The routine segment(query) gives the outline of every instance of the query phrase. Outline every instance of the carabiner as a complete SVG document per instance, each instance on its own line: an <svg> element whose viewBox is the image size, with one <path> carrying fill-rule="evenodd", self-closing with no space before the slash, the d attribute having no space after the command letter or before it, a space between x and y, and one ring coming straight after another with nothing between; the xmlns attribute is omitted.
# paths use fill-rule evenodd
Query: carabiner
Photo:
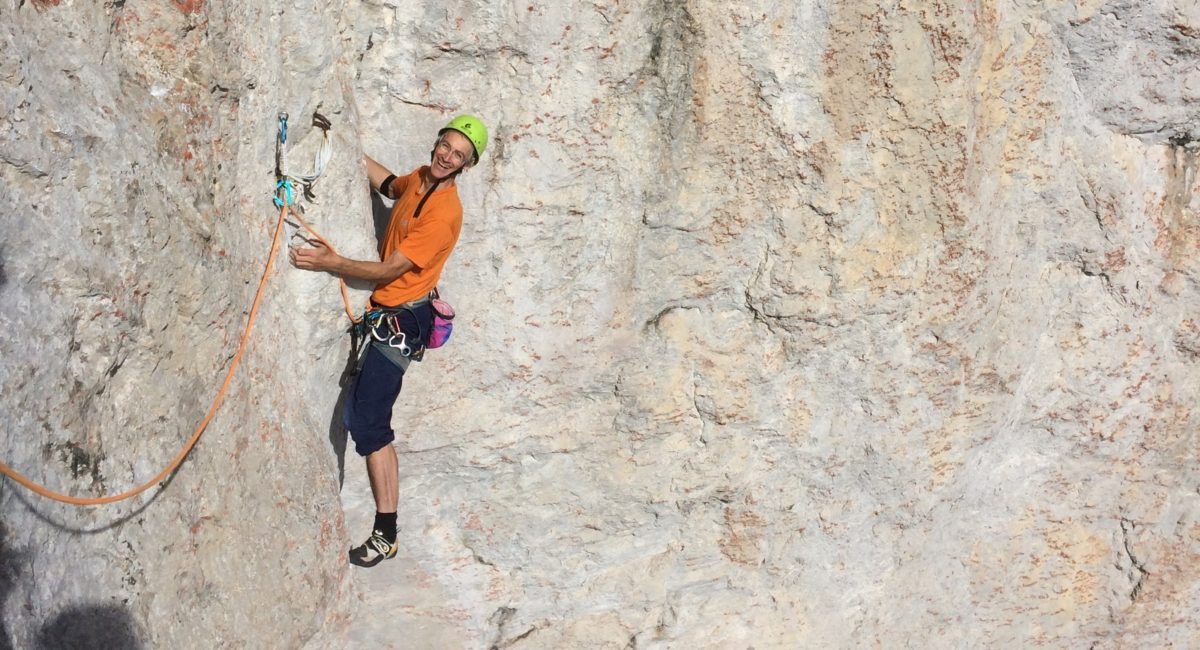
<svg viewBox="0 0 1200 650"><path fill-rule="evenodd" d="M381 328L381 324L382 319L375 319L375 322L369 324L370 336L376 341L381 342L385 342L389 340L389 336L381 336L379 332Z"/></svg>

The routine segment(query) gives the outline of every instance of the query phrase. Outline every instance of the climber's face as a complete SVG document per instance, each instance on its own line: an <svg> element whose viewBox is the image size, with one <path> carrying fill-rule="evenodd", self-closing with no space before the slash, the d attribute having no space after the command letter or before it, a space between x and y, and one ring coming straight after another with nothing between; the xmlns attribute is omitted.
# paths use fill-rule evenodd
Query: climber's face
<svg viewBox="0 0 1200 650"><path fill-rule="evenodd" d="M444 179L465 166L474 157L474 149L472 143L462 134L453 130L447 130L439 139L434 149L430 167L431 174L438 179Z"/></svg>

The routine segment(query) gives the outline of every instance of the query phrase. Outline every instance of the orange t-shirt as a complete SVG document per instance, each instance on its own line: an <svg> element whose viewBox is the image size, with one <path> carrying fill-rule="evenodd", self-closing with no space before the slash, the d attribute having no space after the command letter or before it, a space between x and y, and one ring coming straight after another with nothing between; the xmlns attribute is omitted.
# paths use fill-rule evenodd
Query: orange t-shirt
<svg viewBox="0 0 1200 650"><path fill-rule="evenodd" d="M394 306L424 297L436 287L443 268L457 242L461 230L463 211L455 185L439 186L429 197L417 218L413 219L414 212L421 199L421 174L428 168L423 166L404 177L398 177L391 183L391 192L396 198L381 250L381 260L387 260L394 251L398 251L417 266L389 283L377 285L371 297L372 302L381 306Z"/></svg>

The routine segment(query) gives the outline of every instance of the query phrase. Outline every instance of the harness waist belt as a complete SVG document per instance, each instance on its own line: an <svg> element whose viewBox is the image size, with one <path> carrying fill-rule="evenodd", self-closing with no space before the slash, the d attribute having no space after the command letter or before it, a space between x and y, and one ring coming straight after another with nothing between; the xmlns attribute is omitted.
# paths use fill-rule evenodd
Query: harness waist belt
<svg viewBox="0 0 1200 650"><path fill-rule="evenodd" d="M421 298L394 306L384 305L371 300L371 305L373 309L378 309L390 311L395 310L402 310L414 308L430 302L431 298L430 294Z"/></svg>

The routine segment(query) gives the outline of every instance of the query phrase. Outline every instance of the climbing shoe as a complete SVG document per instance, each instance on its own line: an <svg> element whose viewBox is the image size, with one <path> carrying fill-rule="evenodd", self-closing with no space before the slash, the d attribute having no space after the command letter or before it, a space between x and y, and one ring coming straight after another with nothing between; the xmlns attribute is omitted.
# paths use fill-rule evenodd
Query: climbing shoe
<svg viewBox="0 0 1200 650"><path fill-rule="evenodd" d="M398 545L394 542L389 542L380 530L375 530L369 539L361 545L350 550L349 559L352 564L364 567L372 567L385 559L389 559L395 556Z"/></svg>

